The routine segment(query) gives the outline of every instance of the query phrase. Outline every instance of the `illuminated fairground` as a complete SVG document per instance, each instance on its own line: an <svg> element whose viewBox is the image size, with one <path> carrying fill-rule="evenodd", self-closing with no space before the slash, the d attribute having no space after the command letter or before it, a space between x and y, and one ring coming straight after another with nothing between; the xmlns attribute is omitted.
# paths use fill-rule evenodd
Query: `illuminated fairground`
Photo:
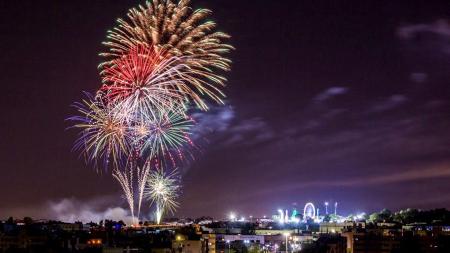
<svg viewBox="0 0 450 253"><path fill-rule="evenodd" d="M239 216L233 212L229 214L228 219L230 221L244 222L248 221L257 220L264 222L276 222L280 224L290 224L311 223L334 222L342 222L350 218L347 216L343 216L338 214L338 202L334 202L332 210L329 210L329 202L324 202L323 205L316 205L312 202L309 202L304 205L303 209L298 210L297 208L284 209L282 208L278 209L276 213L270 217L265 216L257 219L250 216L247 218L243 216ZM351 215L353 220L359 220L364 217L365 213L361 212L354 215ZM322 210L319 206L324 208Z"/></svg>

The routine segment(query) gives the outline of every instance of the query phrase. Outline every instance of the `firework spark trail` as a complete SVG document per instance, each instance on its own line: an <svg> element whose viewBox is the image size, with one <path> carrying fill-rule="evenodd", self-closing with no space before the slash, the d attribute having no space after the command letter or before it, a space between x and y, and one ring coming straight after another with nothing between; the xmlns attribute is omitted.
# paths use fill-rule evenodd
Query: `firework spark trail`
<svg viewBox="0 0 450 253"><path fill-rule="evenodd" d="M179 204L176 200L178 198L180 189L178 171L174 169L171 173L167 173L162 169L151 171L149 175L148 174L147 187L145 193L146 198L150 200L152 204L156 204L156 222L160 224L162 216L166 210L172 213L174 213Z"/></svg>
<svg viewBox="0 0 450 253"><path fill-rule="evenodd" d="M126 165L125 170L114 169L112 174L114 178L118 181L124 193L125 197L126 200L129 206L131 214L133 221L134 224L135 222L134 207L134 199L133 178L133 171L132 167ZM139 220L139 215L138 218Z"/></svg>
<svg viewBox="0 0 450 253"><path fill-rule="evenodd" d="M137 170L138 180L137 185L138 183L138 202L137 206L138 218L140 215L143 197L144 195L145 185L149 174L152 167L148 165L147 165L142 168L142 169L138 167Z"/></svg>

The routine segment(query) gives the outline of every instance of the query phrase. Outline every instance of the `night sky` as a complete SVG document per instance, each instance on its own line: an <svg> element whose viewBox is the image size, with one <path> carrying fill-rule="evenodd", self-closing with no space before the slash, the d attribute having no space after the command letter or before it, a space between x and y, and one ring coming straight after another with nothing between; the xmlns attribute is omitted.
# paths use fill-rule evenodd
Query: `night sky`
<svg viewBox="0 0 450 253"><path fill-rule="evenodd" d="M199 124L195 130L195 138L201 149L195 153L195 160L183 168L183 195L177 216L193 216L209 215L220 218L232 211L245 215L273 215L278 208L302 208L305 203L339 202L338 213L345 214L358 211L372 212L386 207L395 210L408 207L429 209L450 206L450 3L446 1L291 1L193 0L193 6L212 9L220 30L232 35L231 44L237 48L232 54L232 71L228 73L227 106L212 105L211 112L194 114ZM82 98L82 91L94 92L101 84L96 65L102 60L98 55L107 31L115 25L115 19L124 16L127 10L143 1L4 1L0 2L1 69L0 82L2 88L0 129L2 134L0 145L0 220L12 215L19 217L27 215L37 218L84 219L105 215L120 217L126 207L119 187L108 172L100 175L71 149L77 134L65 119L76 112L70 105Z"/></svg>

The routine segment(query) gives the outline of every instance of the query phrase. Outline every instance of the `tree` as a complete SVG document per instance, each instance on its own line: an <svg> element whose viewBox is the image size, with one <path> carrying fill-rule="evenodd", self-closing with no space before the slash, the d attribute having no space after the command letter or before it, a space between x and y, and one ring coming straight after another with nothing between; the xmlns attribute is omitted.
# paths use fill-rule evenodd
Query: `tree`
<svg viewBox="0 0 450 253"><path fill-rule="evenodd" d="M408 209L397 212L393 215L393 219L394 221L402 224L406 224L415 222L419 220L420 211L416 209L414 209L408 208Z"/></svg>
<svg viewBox="0 0 450 253"><path fill-rule="evenodd" d="M384 222L388 222L392 221L392 213L391 211L387 209L383 209L379 214L379 218Z"/></svg>
<svg viewBox="0 0 450 253"><path fill-rule="evenodd" d="M247 253L248 251L246 245L241 241L233 241L231 244L231 248L234 252L239 253Z"/></svg>
<svg viewBox="0 0 450 253"><path fill-rule="evenodd" d="M379 221L379 215L376 211L375 213L370 214L369 219L370 222L375 223Z"/></svg>
<svg viewBox="0 0 450 253"><path fill-rule="evenodd" d="M14 220L13 217L9 217L6 222L8 224L14 224Z"/></svg>
<svg viewBox="0 0 450 253"><path fill-rule="evenodd" d="M249 247L248 248L248 253L260 253L261 251L261 247L258 245L253 245Z"/></svg>
<svg viewBox="0 0 450 253"><path fill-rule="evenodd" d="M33 224L33 219L30 217L24 217L23 220L25 225L28 225L26 226Z"/></svg>
<svg viewBox="0 0 450 253"><path fill-rule="evenodd" d="M391 222L393 216L391 211L387 209L384 209L379 212L372 213L369 217L369 221L373 223L384 222Z"/></svg>

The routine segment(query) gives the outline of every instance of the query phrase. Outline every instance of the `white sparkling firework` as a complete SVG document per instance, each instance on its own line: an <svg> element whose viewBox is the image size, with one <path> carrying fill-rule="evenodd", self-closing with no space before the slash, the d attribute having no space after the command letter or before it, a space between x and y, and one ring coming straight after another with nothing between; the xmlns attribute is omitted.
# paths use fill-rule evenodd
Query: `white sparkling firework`
<svg viewBox="0 0 450 253"><path fill-rule="evenodd" d="M145 192L146 198L150 200L153 205L154 203L156 210L155 209L156 220L157 224L160 224L162 217L166 211L174 213L179 204L176 199L179 197L179 192L181 188L179 184L179 176L177 170L173 170L171 173L167 173L162 169L158 170L154 170L150 172L147 181L147 186Z"/></svg>

